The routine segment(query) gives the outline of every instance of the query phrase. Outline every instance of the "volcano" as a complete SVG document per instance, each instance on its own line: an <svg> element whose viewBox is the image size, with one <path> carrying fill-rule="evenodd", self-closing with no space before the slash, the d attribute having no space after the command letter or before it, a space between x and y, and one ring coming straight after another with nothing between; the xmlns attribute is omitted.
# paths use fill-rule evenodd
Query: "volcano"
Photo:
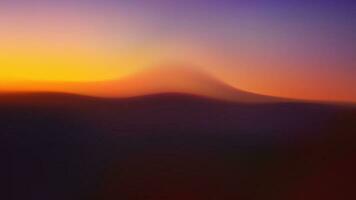
<svg viewBox="0 0 356 200"><path fill-rule="evenodd" d="M27 82L23 84L16 84L25 86L19 91L43 91L72 93L92 96L109 97L130 97L164 93L180 93L196 95L217 99L238 102L248 102L252 103L261 102L276 102L291 101L287 99L258 94L238 89L205 72L200 71L191 67L173 66L169 65L167 66L155 67L144 70L118 80L113 80L93 82L43 82L37 81ZM11 88L8 84L7 86L2 88Z"/></svg>

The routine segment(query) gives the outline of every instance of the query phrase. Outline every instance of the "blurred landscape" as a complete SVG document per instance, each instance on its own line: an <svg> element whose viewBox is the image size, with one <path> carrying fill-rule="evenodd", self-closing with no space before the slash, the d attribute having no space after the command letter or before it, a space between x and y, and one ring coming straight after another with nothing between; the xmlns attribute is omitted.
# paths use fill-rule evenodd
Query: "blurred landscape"
<svg viewBox="0 0 356 200"><path fill-rule="evenodd" d="M1 199L66 200L86 199L91 200L132 199L254 199L304 199L350 199L354 193L356 133L356 106L351 104L341 104L301 102L283 102L255 103L229 102L200 96L177 93L168 93L126 98L102 98L60 93L9 93L0 95L0 115L1 181L5 186L5 192L1 194Z"/></svg>
<svg viewBox="0 0 356 200"><path fill-rule="evenodd" d="M356 200L356 61L356 0L112 0L0 0L0 200Z"/></svg>

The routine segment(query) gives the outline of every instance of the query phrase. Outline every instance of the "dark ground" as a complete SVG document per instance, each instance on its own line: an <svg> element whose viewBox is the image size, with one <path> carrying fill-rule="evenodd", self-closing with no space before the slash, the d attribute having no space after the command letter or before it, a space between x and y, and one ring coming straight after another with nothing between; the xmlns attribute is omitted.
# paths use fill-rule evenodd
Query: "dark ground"
<svg viewBox="0 0 356 200"><path fill-rule="evenodd" d="M103 99L64 94L49 94L9 94L0 96L0 139L1 173L0 182L4 191L0 193L0 199L23 200L111 200L115 199L180 200L219 200L240 199L244 200L265 199L277 200L354 199L356 172L356 107L348 105L337 105L310 103L246 104L229 103L193 96L174 94L156 95L126 99Z"/></svg>

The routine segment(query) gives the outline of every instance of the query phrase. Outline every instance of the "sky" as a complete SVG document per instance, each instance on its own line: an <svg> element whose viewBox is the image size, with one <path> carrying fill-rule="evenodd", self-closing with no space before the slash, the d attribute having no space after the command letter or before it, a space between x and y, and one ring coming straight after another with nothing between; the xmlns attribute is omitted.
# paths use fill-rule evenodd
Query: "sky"
<svg viewBox="0 0 356 200"><path fill-rule="evenodd" d="M45 88L51 91L48 82L92 82L121 79L144 70L161 66L168 68L177 65L207 72L226 83L240 89L268 95L306 99L356 102L356 63L354 55L356 51L356 2L351 0L172 0L120 0L60 0L1 0L0 5L0 90L25 90L29 83L35 81L40 83L37 89Z"/></svg>

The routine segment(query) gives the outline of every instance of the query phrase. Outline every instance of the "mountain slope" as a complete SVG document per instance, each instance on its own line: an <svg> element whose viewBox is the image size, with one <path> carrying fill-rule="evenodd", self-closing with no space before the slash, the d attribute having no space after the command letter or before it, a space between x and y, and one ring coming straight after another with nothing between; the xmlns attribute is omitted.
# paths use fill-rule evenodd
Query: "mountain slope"
<svg viewBox="0 0 356 200"><path fill-rule="evenodd" d="M86 95L108 97L130 97L161 93L184 93L203 96L237 102L276 102L289 101L286 99L257 94L237 89L229 85L206 73L186 67L164 66L166 67L160 67L147 69L127 77L117 80L93 82L35 82L35 81L18 84L16 85L23 85L21 89L16 89L22 91L37 91L66 92ZM4 82L2 87L0 86L3 90L11 88L11 84L4 85Z"/></svg>
<svg viewBox="0 0 356 200"><path fill-rule="evenodd" d="M117 88L118 94L122 93L126 96L136 96L144 94L169 93L183 93L199 95L221 99L240 102L259 102L282 101L284 99L261 95L248 92L237 89L229 85L206 73L188 68L182 67L174 67L168 66L157 68L147 70L121 80L107 83L106 88L110 88L110 85ZM122 88L119 86L125 86Z"/></svg>

